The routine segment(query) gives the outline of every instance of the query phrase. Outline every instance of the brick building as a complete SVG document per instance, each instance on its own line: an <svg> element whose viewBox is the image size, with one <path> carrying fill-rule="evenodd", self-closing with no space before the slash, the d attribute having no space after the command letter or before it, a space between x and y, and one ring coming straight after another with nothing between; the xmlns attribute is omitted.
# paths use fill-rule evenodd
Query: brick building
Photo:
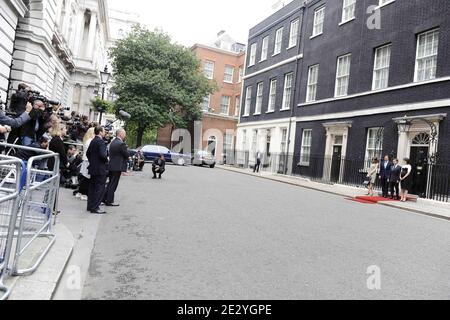
<svg viewBox="0 0 450 320"><path fill-rule="evenodd" d="M242 78L245 59L245 46L232 39L223 31L218 34L217 40L211 45L196 44L190 49L200 61L205 76L216 84L217 90L206 97L201 107L203 111L203 117L200 123L194 124L189 128L192 138L194 150L206 150L207 148L215 155L218 162L222 162L227 151L233 149L235 145L236 129L240 107ZM170 125L158 130L157 144L172 148L172 141L171 136L174 128Z"/></svg>

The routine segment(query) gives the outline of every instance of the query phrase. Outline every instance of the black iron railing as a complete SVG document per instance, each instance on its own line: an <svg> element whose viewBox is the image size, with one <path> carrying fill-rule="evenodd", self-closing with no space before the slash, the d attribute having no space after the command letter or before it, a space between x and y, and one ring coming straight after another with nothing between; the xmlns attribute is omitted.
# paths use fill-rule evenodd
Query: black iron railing
<svg viewBox="0 0 450 320"><path fill-rule="evenodd" d="M272 154L262 154L260 171L275 174L285 174L305 178L317 182L328 184L339 184L357 187L362 187L371 165L371 161L360 158L351 159L347 158L329 157L312 155L307 159L303 158L298 155L287 154ZM439 161L436 163L431 161L427 166L427 177L424 181L423 193L418 195L421 197L442 202L449 202L450 196L450 161ZM256 154L246 151L229 150L227 154L227 165L248 169L253 169L256 163ZM381 190L381 185L378 178L376 188Z"/></svg>

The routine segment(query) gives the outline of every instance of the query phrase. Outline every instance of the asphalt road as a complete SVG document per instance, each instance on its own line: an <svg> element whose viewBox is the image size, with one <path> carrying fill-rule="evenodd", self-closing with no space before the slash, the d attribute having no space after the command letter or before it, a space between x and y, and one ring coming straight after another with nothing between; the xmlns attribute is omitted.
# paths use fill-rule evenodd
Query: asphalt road
<svg viewBox="0 0 450 320"><path fill-rule="evenodd" d="M450 299L450 222L376 205L366 205L348 201L340 197L267 180L217 169L169 166L162 181L152 181L150 171L123 178L116 198L122 207L109 210L109 214L101 218L83 294L83 299L330 299ZM376 265L381 271L381 290L369 290L367 268Z"/></svg>

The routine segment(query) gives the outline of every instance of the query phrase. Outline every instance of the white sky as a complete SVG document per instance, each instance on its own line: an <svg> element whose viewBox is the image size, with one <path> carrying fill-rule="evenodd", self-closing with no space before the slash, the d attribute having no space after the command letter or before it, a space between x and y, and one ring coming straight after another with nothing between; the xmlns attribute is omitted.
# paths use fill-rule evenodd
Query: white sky
<svg viewBox="0 0 450 320"><path fill-rule="evenodd" d="M136 12L140 15L141 23L146 25L149 29L160 28L171 36L174 41L187 46L191 46L196 43L210 44L216 37L216 35L220 30L224 30L237 41L243 43L247 43L249 29L257 24L274 12L272 7L278 0L162 0L158 1L154 0L108 0L110 8L131 12ZM291 0L285 0L281 2L287 3Z"/></svg>

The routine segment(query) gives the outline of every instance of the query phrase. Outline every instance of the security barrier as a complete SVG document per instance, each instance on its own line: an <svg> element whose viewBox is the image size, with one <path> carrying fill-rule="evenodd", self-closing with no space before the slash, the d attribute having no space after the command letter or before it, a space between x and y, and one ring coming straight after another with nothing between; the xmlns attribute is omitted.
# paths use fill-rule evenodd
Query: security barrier
<svg viewBox="0 0 450 320"><path fill-rule="evenodd" d="M4 279L7 275L8 267L11 255L15 232L17 215L19 210L22 173L22 161L13 157L0 156L0 300L4 300L9 296L11 289L4 285Z"/></svg>
<svg viewBox="0 0 450 320"><path fill-rule="evenodd" d="M27 162L12 157L0 156L0 205L0 290L4 293L0 300L5 299L10 295L10 289L3 284L4 276L23 276L32 274L39 266L57 239L51 230L54 213L58 212L58 195L60 175L59 170L59 155L50 151L1 143L0 147L28 152L31 156ZM40 244L32 253L39 252L36 259L27 254L38 239L46 239L46 245ZM55 160L53 170L47 170L47 162L51 159ZM24 262L25 255L29 260ZM22 267L22 263L27 265Z"/></svg>

